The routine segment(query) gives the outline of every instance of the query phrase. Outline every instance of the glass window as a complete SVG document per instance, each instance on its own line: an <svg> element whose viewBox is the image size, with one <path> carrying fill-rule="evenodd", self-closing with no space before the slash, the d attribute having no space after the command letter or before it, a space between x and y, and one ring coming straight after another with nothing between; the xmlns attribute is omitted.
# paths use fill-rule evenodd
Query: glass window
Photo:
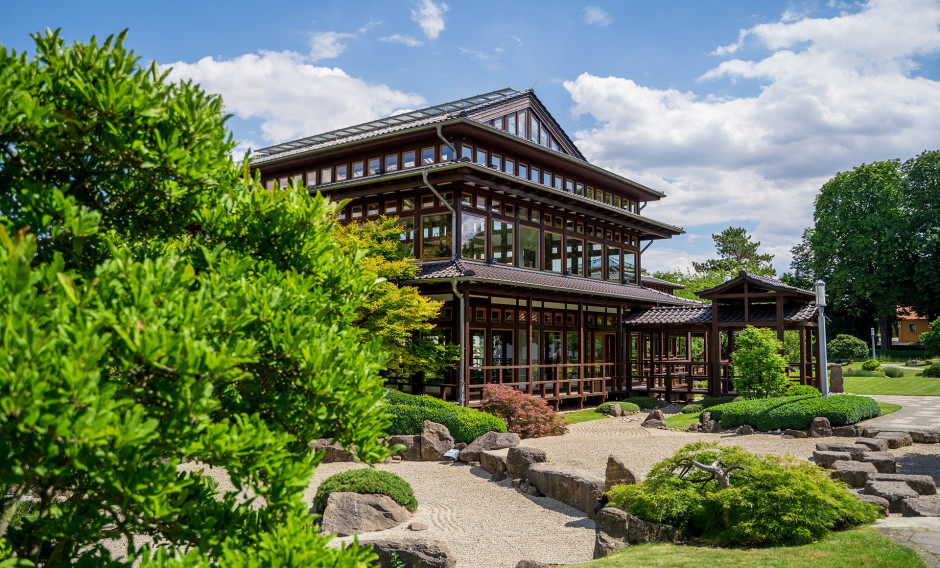
<svg viewBox="0 0 940 568"><path fill-rule="evenodd" d="M426 165L435 163L435 147L429 147L421 149L422 155L422 164Z"/></svg>
<svg viewBox="0 0 940 568"><path fill-rule="evenodd" d="M592 187L588 186L586 190L585 196L589 199L594 199L594 190Z"/></svg>
<svg viewBox="0 0 940 568"><path fill-rule="evenodd" d="M288 177L284 176L286 177L280 177L278 180L278 185L279 189L283 189L287 187L288 183Z"/></svg>
<svg viewBox="0 0 940 568"><path fill-rule="evenodd" d="M636 253L632 252L624 252L623 259L624 281L629 284L638 284L637 273Z"/></svg>
<svg viewBox="0 0 940 568"><path fill-rule="evenodd" d="M440 158L442 162L448 161L452 161L454 158L454 153L450 146L445 144L440 146Z"/></svg>
<svg viewBox="0 0 940 568"><path fill-rule="evenodd" d="M351 218L353 219L357 219L362 217L362 206L353 206L351 209Z"/></svg>
<svg viewBox="0 0 940 568"><path fill-rule="evenodd" d="M546 171L547 172L543 172L542 181L543 185L549 186L549 188L552 184L552 175L551 173Z"/></svg>
<svg viewBox="0 0 940 568"><path fill-rule="evenodd" d="M493 213L500 214L501 212L501 203L499 200L495 199L491 199L490 206L490 211Z"/></svg>
<svg viewBox="0 0 940 568"><path fill-rule="evenodd" d="M337 220L341 221L345 221L346 217L346 213L345 210L341 210L337 212L336 216Z"/></svg>
<svg viewBox="0 0 940 568"><path fill-rule="evenodd" d="M468 161L472 161L473 155L473 147L466 144L461 144L460 149L460 155L462 160Z"/></svg>
<svg viewBox="0 0 940 568"><path fill-rule="evenodd" d="M436 198L432 195L426 195L421 197L421 208L433 208L436 204Z"/></svg>
<svg viewBox="0 0 940 568"><path fill-rule="evenodd" d="M504 162L504 172L514 175L515 173L515 164L513 160L507 158Z"/></svg>
<svg viewBox="0 0 940 568"><path fill-rule="evenodd" d="M561 190L562 188L562 179L561 177L556 175L555 177L554 175L554 183L553 185L555 189Z"/></svg>
<svg viewBox="0 0 940 568"><path fill-rule="evenodd" d="M377 216L379 213L379 204L377 203L369 203L367 207L367 215L370 216Z"/></svg>
<svg viewBox="0 0 940 568"><path fill-rule="evenodd" d="M518 136L525 138L527 137L527 113L523 111L518 114Z"/></svg>
<svg viewBox="0 0 940 568"><path fill-rule="evenodd" d="M443 200L446 204L451 205L453 204L453 193L451 192L442 192L441 196Z"/></svg>
<svg viewBox="0 0 940 568"><path fill-rule="evenodd" d="M549 146L549 141L550 139L549 134L547 130L543 125L541 128L541 132L540 143L545 146Z"/></svg>
<svg viewBox="0 0 940 568"><path fill-rule="evenodd" d="M380 158L374 158L368 160L368 175L376 175L380 173Z"/></svg>
<svg viewBox="0 0 940 568"><path fill-rule="evenodd" d="M491 248L491 258L498 263L512 265L514 262L514 224L507 222L496 220L492 220Z"/></svg>
<svg viewBox="0 0 940 568"><path fill-rule="evenodd" d="M450 212L445 214L428 215L422 216L422 260L449 258L452 253L451 216Z"/></svg>
<svg viewBox="0 0 940 568"><path fill-rule="evenodd" d="M347 165L341 165L336 167L336 181L343 181L347 179Z"/></svg>
<svg viewBox="0 0 940 568"><path fill-rule="evenodd" d="M504 215L512 217L513 215L514 217L514 206L511 204L506 203L503 210Z"/></svg>
<svg viewBox="0 0 940 568"><path fill-rule="evenodd" d="M395 155L389 155L385 157L385 171L388 172L396 171L398 168L398 158L397 154Z"/></svg>
<svg viewBox="0 0 940 568"><path fill-rule="evenodd" d="M536 168L532 167L530 175L530 180L537 183L539 182L540 174L540 170Z"/></svg>
<svg viewBox="0 0 940 568"><path fill-rule="evenodd" d="M412 211L415 207L415 203L414 198L402 198L402 211Z"/></svg>
<svg viewBox="0 0 940 568"><path fill-rule="evenodd" d="M552 216L549 214L544 214L543 217L543 224L551 226L552 224Z"/></svg>
<svg viewBox="0 0 940 568"><path fill-rule="evenodd" d="M400 231L400 240L403 252L407 257L414 257L415 225L413 217L399 217L398 222L401 227Z"/></svg>
<svg viewBox="0 0 940 568"><path fill-rule="evenodd" d="M608 192L609 193L605 193L604 200L605 204L611 205L612 203L612 194Z"/></svg>
<svg viewBox="0 0 940 568"><path fill-rule="evenodd" d="M565 229L569 232L573 232L574 230L574 220L570 218L566 220L566 224Z"/></svg>
<svg viewBox="0 0 940 568"><path fill-rule="evenodd" d="M507 117L507 129L509 133L513 134L517 134L516 127L516 117L514 114Z"/></svg>
<svg viewBox="0 0 940 568"><path fill-rule="evenodd" d="M607 263L608 269L607 280L617 282L621 282L622 275L621 272L621 256L620 258L621 249L617 247L613 247L607 246Z"/></svg>
<svg viewBox="0 0 940 568"><path fill-rule="evenodd" d="M332 168L323 168L320 172L320 176L321 184L328 184L332 182Z"/></svg>
<svg viewBox="0 0 940 568"><path fill-rule="evenodd" d="M538 269L539 248L540 234L539 229L525 226L520 226L519 232L520 248L520 259L519 266Z"/></svg>
<svg viewBox="0 0 940 568"><path fill-rule="evenodd" d="M582 222L578 222L577 224L576 222L576 227L575 229L577 233L583 233L584 231L584 226Z"/></svg>
<svg viewBox="0 0 940 568"><path fill-rule="evenodd" d="M580 239L576 239L568 237L566 245L566 271L575 276L584 276L584 241Z"/></svg>
<svg viewBox="0 0 940 568"><path fill-rule="evenodd" d="M587 261L588 275L590 278L603 279L604 268L603 245L599 243L587 242Z"/></svg>
<svg viewBox="0 0 940 568"><path fill-rule="evenodd" d="M561 229L563 225L563 218L558 216L557 215L554 219L554 226L559 229Z"/></svg>
<svg viewBox="0 0 940 568"><path fill-rule="evenodd" d="M520 207L519 210L519 218L522 220L528 220L529 216L529 212L528 208L524 207Z"/></svg>
<svg viewBox="0 0 940 568"><path fill-rule="evenodd" d="M584 193L584 188L583 184L579 183L578 182L575 186L575 193L578 195L583 195Z"/></svg>
<svg viewBox="0 0 940 568"><path fill-rule="evenodd" d="M363 176L364 172L364 162L361 161L353 163L352 168L352 172L353 178L358 178Z"/></svg>
<svg viewBox="0 0 940 568"><path fill-rule="evenodd" d="M265 182L265 188L269 191L273 190L274 188L275 181L274 179L270 179Z"/></svg>
<svg viewBox="0 0 940 568"><path fill-rule="evenodd" d="M531 221L538 224L539 220L540 214L538 210L533 209L532 211L531 209Z"/></svg>
<svg viewBox="0 0 940 568"><path fill-rule="evenodd" d="M297 174L292 176L292 184L296 187L298 187L303 184L303 178L302 174Z"/></svg>
<svg viewBox="0 0 940 568"><path fill-rule="evenodd" d="M486 166L487 158L487 152L481 149L477 149L475 154L476 158L475 162L482 166Z"/></svg>
<svg viewBox="0 0 940 568"><path fill-rule="evenodd" d="M565 180L565 187L564 187L566 192L572 193L574 188L574 184L572 180Z"/></svg>
<svg viewBox="0 0 940 568"><path fill-rule="evenodd" d="M402 156L403 168L410 168L415 166L415 159L416 155L415 151L408 151L404 152Z"/></svg>
<svg viewBox="0 0 940 568"><path fill-rule="evenodd" d="M476 196L476 207L480 209L486 209L486 197L482 196Z"/></svg>
<svg viewBox="0 0 940 568"><path fill-rule="evenodd" d="M473 201L473 197L471 194L467 193L462 193L461 200L462 204L469 206L472 206Z"/></svg>
<svg viewBox="0 0 940 568"><path fill-rule="evenodd" d="M463 214L461 226L461 257L476 260L486 260L486 218L474 215Z"/></svg>
<svg viewBox="0 0 940 568"><path fill-rule="evenodd" d="M621 198L617 196L613 196L613 206L617 208L621 208Z"/></svg>
<svg viewBox="0 0 940 568"><path fill-rule="evenodd" d="M316 185L316 175L317 175L316 171L308 171L306 174L306 187L312 187Z"/></svg>
<svg viewBox="0 0 940 568"><path fill-rule="evenodd" d="M563 262L562 235L546 231L544 234L544 260L543 269L549 271L558 272L562 271Z"/></svg>
<svg viewBox="0 0 940 568"><path fill-rule="evenodd" d="M494 127L501 130L503 129L503 121L502 116L498 118L494 119Z"/></svg>
<svg viewBox="0 0 940 568"><path fill-rule="evenodd" d="M540 125L538 120L533 115L531 122L531 126L529 139L538 142L539 140L539 135Z"/></svg>
<svg viewBox="0 0 940 568"><path fill-rule="evenodd" d="M396 213L397 211L397 203L396 199L391 201L386 201L385 204L385 213Z"/></svg>
<svg viewBox="0 0 940 568"><path fill-rule="evenodd" d="M528 168L525 164L520 164L519 167L518 173L518 177L525 179L529 178L528 177Z"/></svg>
<svg viewBox="0 0 940 568"><path fill-rule="evenodd" d="M502 165L501 163L502 161L501 156L496 154L492 154L490 158L490 165L493 169L500 170Z"/></svg>

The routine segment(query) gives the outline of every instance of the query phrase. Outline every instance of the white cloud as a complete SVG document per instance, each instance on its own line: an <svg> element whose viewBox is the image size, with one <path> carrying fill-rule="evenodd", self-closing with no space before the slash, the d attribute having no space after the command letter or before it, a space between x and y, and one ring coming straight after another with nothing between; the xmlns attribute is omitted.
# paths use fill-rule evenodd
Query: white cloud
<svg viewBox="0 0 940 568"><path fill-rule="evenodd" d="M600 7L589 5L583 9L583 15L585 23L592 25L606 26L611 24L613 20L609 13Z"/></svg>
<svg viewBox="0 0 940 568"><path fill-rule="evenodd" d="M163 67L172 67L171 77L175 80L192 79L209 92L221 93L227 111L245 120L260 120L261 134L267 144L310 135L386 116L398 109L424 106L425 101L421 96L395 90L385 85L375 84L350 76L341 69L313 65L312 58L293 52L261 52L228 59L204 58L194 63L178 62Z"/></svg>
<svg viewBox="0 0 940 568"><path fill-rule="evenodd" d="M746 44L767 54L762 58L725 60L701 76L703 86L714 80L759 81L759 95L737 98L646 87L626 78L596 76L586 73L564 84L574 100L574 115L592 115L598 122L596 127L576 133L577 144L592 161L669 194L662 202L651 204L643 213L679 225L758 221L754 236L778 255L778 270L789 265L788 249L798 242L803 228L812 224L813 199L820 186L836 173L873 160L911 157L924 150L937 148L936 132L940 130L940 82L917 75L916 56L940 52L940 2L929 0L874 0L850 13L827 19L802 17L788 12L780 22L759 25L741 32L737 42L716 51L719 56L733 53Z"/></svg>
<svg viewBox="0 0 940 568"><path fill-rule="evenodd" d="M436 3L431 0L415 0L416 9L411 10L412 18L422 29L429 39L436 39L445 28L444 15L449 9L448 5L442 2Z"/></svg>
<svg viewBox="0 0 940 568"><path fill-rule="evenodd" d="M378 38L378 40L383 42L400 43L409 47L414 47L421 46L423 42L414 38L409 35L397 34Z"/></svg>
<svg viewBox="0 0 940 568"><path fill-rule="evenodd" d="M311 37L310 44L310 59L314 61L325 59L336 58L345 50L346 46L342 40L356 38L357 34L329 31L325 32L314 33Z"/></svg>

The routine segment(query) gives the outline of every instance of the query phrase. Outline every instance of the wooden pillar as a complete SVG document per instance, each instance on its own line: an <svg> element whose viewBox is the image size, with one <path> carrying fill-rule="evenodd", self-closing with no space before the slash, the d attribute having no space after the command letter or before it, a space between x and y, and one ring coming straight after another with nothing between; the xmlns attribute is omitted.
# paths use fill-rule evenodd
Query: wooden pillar
<svg viewBox="0 0 940 568"><path fill-rule="evenodd" d="M799 378L800 384L804 385L807 384L806 369L806 353L805 338L806 330L805 326L801 326L799 333L800 355Z"/></svg>
<svg viewBox="0 0 940 568"><path fill-rule="evenodd" d="M623 309L622 305L618 305L617 310L617 321L615 329L615 353L613 369L613 375L611 389L611 395L616 391L620 393L623 389L622 384L625 371L623 364L624 361L623 328L622 322L623 318Z"/></svg>
<svg viewBox="0 0 940 568"><path fill-rule="evenodd" d="M664 362L661 357L661 361L663 361L664 371L665 400L668 402L672 401L671 395L672 393L672 366L668 361L668 356ZM671 343L672 335L670 332L663 332L664 340L667 345Z"/></svg>
<svg viewBox="0 0 940 568"><path fill-rule="evenodd" d="M534 358L533 347L534 343L533 330L533 321L532 298L531 294L526 297L527 305L527 337L528 345L526 350L527 354L527 360L528 370L527 374L528 378L528 392L531 396L535 394L535 371L532 366Z"/></svg>
<svg viewBox="0 0 940 568"><path fill-rule="evenodd" d="M778 340L782 343L784 342L784 315L782 294L780 292L776 292L776 317L775 315L777 336ZM786 350L784 345L779 353L785 357ZM789 364L790 360L785 362Z"/></svg>
<svg viewBox="0 0 940 568"><path fill-rule="evenodd" d="M719 308L717 298L712 301L712 323L710 332L708 338L708 351L710 355L709 367L710 371L710 375L708 381L709 386L708 388L710 396L718 396L721 392L721 363L720 340L718 322L718 312Z"/></svg>
<svg viewBox="0 0 940 568"><path fill-rule="evenodd" d="M625 355L624 375L626 383L625 388L628 398L632 391L633 373L633 350L632 350L633 334L631 331L626 334L626 343L624 347Z"/></svg>
<svg viewBox="0 0 940 568"><path fill-rule="evenodd" d="M815 328L815 334L816 344L814 348L815 361L814 367L816 367L821 359L821 354L820 350L821 346L819 334L819 328ZM815 374L815 378L813 386L821 390L822 387L821 382L825 376L826 370L818 370Z"/></svg>
<svg viewBox="0 0 940 568"><path fill-rule="evenodd" d="M470 318L471 310L470 303L469 284L464 284L462 293L464 297L464 324L463 337L464 341L463 352L463 359L460 363L464 365L464 401L468 407L470 404L470 363L472 356L472 342L470 333L471 317Z"/></svg>

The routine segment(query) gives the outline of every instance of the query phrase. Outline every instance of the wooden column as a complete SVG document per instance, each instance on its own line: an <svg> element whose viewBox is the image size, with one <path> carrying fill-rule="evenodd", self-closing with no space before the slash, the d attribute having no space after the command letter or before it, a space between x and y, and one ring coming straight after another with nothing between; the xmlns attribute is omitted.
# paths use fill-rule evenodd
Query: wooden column
<svg viewBox="0 0 940 568"><path fill-rule="evenodd" d="M721 370L721 364L720 341L718 322L718 302L716 298L712 303L712 323L710 332L708 338L708 350L711 360L709 361L710 375L708 381L708 391L711 396L717 396L720 394Z"/></svg>
<svg viewBox="0 0 940 568"><path fill-rule="evenodd" d="M536 387L535 382L535 372L532 366L533 364L533 324L532 319L533 315L532 306L532 296L528 295L526 299L527 303L527 337L528 345L526 350L527 354L528 376L528 393L534 396Z"/></svg>
<svg viewBox="0 0 940 568"><path fill-rule="evenodd" d="M802 326L799 331L800 357L799 376L800 384L804 385L807 384L806 369L806 355L805 336L806 330L805 326Z"/></svg>
<svg viewBox="0 0 940 568"><path fill-rule="evenodd" d="M464 400L467 406L470 406L470 363L472 356L472 342L470 332L471 319L470 315L471 313L469 288L469 284L464 284L462 293L464 297L464 328L463 335L464 339L463 358L462 363L464 366Z"/></svg>
<svg viewBox="0 0 940 568"><path fill-rule="evenodd" d="M617 307L617 320L615 330L615 353L613 369L613 375L611 394L615 392L619 392L623 390L622 384L625 371L623 364L624 360L623 331L623 327L622 323L623 317L623 307L621 305ZM617 369L621 369L620 373Z"/></svg>

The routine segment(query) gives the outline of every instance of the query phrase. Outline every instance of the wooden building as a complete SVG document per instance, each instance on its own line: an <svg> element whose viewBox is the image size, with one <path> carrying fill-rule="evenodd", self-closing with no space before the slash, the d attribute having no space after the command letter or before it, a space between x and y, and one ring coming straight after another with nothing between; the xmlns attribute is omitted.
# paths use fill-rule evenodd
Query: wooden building
<svg viewBox="0 0 940 568"><path fill-rule="evenodd" d="M337 218L343 223L364 223L385 215L398 217L402 227L402 245L420 262L420 272L409 282L428 296L445 302L436 326L439 339L461 345L462 361L442 383L427 384L419 380L397 385L405 391L433 394L466 405L478 405L483 384L504 383L553 401L619 398L655 388L637 365L641 332L625 331L624 319L651 308L699 305L671 294L679 285L641 275L641 253L654 241L682 234L682 229L641 214L646 204L665 195L589 163L533 92L504 89L260 149L252 165L270 190L298 182L337 201L349 200Z"/></svg>

